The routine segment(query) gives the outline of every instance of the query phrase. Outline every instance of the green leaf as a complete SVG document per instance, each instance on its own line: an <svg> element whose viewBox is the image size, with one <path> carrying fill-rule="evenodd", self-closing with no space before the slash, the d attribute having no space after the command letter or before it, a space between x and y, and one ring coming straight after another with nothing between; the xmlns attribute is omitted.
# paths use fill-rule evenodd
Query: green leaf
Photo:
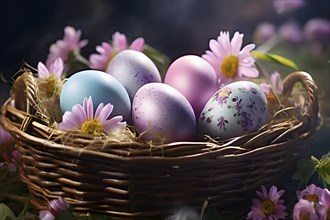
<svg viewBox="0 0 330 220"><path fill-rule="evenodd" d="M326 184L330 185L330 153L323 155L321 159L319 160L316 158L312 156L311 159L313 163L314 167L317 172L319 176L324 182Z"/></svg>
<svg viewBox="0 0 330 220"><path fill-rule="evenodd" d="M0 219L3 220L15 220L16 218L16 217L12 211L9 207L2 203L0 205Z"/></svg>
<svg viewBox="0 0 330 220"><path fill-rule="evenodd" d="M170 59L164 54L160 52L154 48L148 45L145 45L145 47L143 51L143 53L149 57L155 64L157 67L162 77L163 79L164 77L164 76L170 63Z"/></svg>
<svg viewBox="0 0 330 220"><path fill-rule="evenodd" d="M256 57L263 60L275 62L275 63L297 70L299 69L297 65L293 61L289 59L276 54L269 53L265 53L258 51L252 51L251 54Z"/></svg>

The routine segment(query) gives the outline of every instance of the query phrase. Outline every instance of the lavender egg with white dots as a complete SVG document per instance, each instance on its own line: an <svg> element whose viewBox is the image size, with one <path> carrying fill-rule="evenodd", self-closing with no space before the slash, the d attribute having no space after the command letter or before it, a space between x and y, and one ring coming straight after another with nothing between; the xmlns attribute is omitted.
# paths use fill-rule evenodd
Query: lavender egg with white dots
<svg viewBox="0 0 330 220"><path fill-rule="evenodd" d="M196 132L196 118L192 107L186 98L176 89L166 84L160 83L150 83L141 87L136 94L133 101L132 112L133 124L138 131L142 134L141 138L148 141L153 141L166 143L178 141L191 141L194 139Z"/></svg>
<svg viewBox="0 0 330 220"><path fill-rule="evenodd" d="M110 62L107 68L106 72L113 76L115 78L124 86L128 93L132 102L134 96L140 87L148 83L155 82L161 82L161 77L159 72L156 66L150 58L143 53L138 51L132 50L124 50L117 54Z"/></svg>

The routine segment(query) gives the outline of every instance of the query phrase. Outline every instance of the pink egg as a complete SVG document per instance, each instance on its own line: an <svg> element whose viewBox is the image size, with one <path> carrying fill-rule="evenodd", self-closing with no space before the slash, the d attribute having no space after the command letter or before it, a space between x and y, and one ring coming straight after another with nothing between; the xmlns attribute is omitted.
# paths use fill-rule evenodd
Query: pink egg
<svg viewBox="0 0 330 220"><path fill-rule="evenodd" d="M210 97L218 90L217 83L217 77L215 72L211 65L206 61L200 57L195 55L187 55L179 58L172 63L168 69L166 74L164 83L170 85L176 89L185 96L190 103L194 110L196 117L199 117L201 111L204 106Z"/></svg>
<svg viewBox="0 0 330 220"><path fill-rule="evenodd" d="M179 92L171 86L161 83L149 83L141 87L137 92L133 100L133 106L132 111L133 123L136 129L142 134L141 138L145 140L162 141L165 143L177 141L190 141L194 139L196 132L196 120L193 109L187 99Z"/></svg>

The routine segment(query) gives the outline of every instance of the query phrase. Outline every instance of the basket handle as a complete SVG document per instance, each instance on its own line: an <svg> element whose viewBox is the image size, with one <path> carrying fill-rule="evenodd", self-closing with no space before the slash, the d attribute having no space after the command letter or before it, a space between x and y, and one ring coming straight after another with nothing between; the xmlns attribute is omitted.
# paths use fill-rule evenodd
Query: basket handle
<svg viewBox="0 0 330 220"><path fill-rule="evenodd" d="M12 98L14 99L15 103L15 108L24 112L26 112L26 116L23 121L21 125L20 130L24 131L27 130L30 125L32 121L32 118L36 116L38 111L37 106L37 100L38 102L37 95L37 84L36 79L35 79L31 70L27 68L21 69L22 73L17 79L16 79L11 92L12 94Z"/></svg>
<svg viewBox="0 0 330 220"><path fill-rule="evenodd" d="M293 87L297 82L301 82L303 84L307 91L307 110L304 114L303 116L303 120L308 120L309 126L310 124L310 129L314 130L317 127L318 123L318 115L319 111L318 100L318 88L311 76L311 75L306 72L301 71L297 71L290 74L283 80L283 93L282 93L284 97L288 97L291 95Z"/></svg>

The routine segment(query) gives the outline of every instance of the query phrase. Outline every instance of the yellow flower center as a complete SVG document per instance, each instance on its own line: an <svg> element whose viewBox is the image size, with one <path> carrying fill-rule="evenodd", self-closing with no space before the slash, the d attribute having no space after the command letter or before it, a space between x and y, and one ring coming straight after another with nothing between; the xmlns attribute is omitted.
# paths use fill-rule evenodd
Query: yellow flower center
<svg viewBox="0 0 330 220"><path fill-rule="evenodd" d="M304 195L306 196L302 197L310 202L318 203L319 201L319 197L317 195L313 194L307 194L309 195Z"/></svg>
<svg viewBox="0 0 330 220"><path fill-rule="evenodd" d="M80 130L84 133L97 136L104 135L104 130L102 126L98 121L97 119L90 119L92 120L88 120L83 123Z"/></svg>
<svg viewBox="0 0 330 220"><path fill-rule="evenodd" d="M230 55L232 56L227 56L223 61L221 67L221 71L225 76L229 78L233 78L237 73L238 69L238 57L234 56Z"/></svg>
<svg viewBox="0 0 330 220"><path fill-rule="evenodd" d="M107 61L106 60L106 64L105 68L107 69L107 68L109 64L112 60L118 53L119 52L114 50L111 54Z"/></svg>
<svg viewBox="0 0 330 220"><path fill-rule="evenodd" d="M275 208L274 204L271 200L267 199L269 200L266 200L263 202L261 211L266 215L268 216L269 215L273 213Z"/></svg>
<svg viewBox="0 0 330 220"><path fill-rule="evenodd" d="M42 84L42 86L44 90L50 96L59 95L60 85L59 87L58 79L53 75L49 75L49 76L45 78Z"/></svg>
<svg viewBox="0 0 330 220"><path fill-rule="evenodd" d="M310 220L310 217L308 212L302 212L299 217L300 217L301 220Z"/></svg>

